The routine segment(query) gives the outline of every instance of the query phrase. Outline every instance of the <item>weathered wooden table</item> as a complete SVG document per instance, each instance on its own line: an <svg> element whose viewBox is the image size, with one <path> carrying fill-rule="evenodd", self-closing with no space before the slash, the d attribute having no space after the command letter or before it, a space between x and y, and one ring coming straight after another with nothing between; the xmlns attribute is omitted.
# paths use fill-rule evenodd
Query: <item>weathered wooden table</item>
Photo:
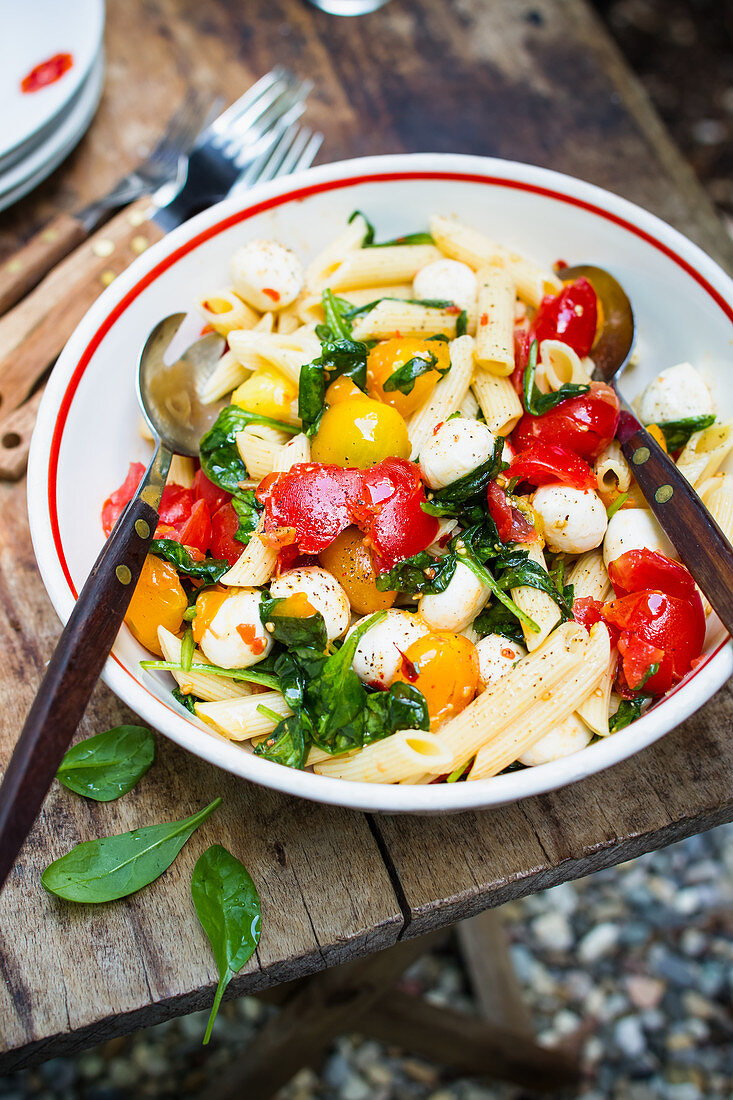
<svg viewBox="0 0 733 1100"><path fill-rule="evenodd" d="M728 688L674 733L624 764L560 792L490 812L436 818L372 817L281 797L217 771L158 738L158 762L132 793L112 805L89 804L55 787L0 900L0 1072L210 1005L216 981L213 959L193 911L189 889L192 865L204 847L217 840L237 854L251 871L263 901L263 935L258 953L228 989L231 996L262 989L373 953L539 889L619 862L733 818L733 743L728 734L733 709ZM395 0L371 16L346 21L320 13L300 0L272 0L255 6L234 0L112 0L108 5L106 92L92 129L68 162L36 193L0 218L0 254L7 254L53 214L102 193L152 143L189 81L214 88L230 99L273 64L283 63L316 81L306 118L327 135L321 160L382 152L438 150L497 155L551 166L610 188L660 214L724 261L731 261L724 233L710 205L597 21L581 0ZM0 629L2 693L0 759L6 762L60 628L33 563L22 484L0 484ZM44 892L39 877L44 865L80 840L190 813L218 794L225 801L159 881L128 900L96 908L61 903ZM133 717L100 685L80 731L85 736Z"/></svg>

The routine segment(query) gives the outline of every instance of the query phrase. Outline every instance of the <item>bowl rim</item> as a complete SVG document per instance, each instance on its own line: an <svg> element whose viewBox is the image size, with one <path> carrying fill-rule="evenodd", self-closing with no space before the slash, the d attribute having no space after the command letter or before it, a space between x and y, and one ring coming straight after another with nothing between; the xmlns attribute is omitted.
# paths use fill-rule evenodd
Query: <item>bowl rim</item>
<svg viewBox="0 0 733 1100"><path fill-rule="evenodd" d="M33 547L45 587L60 618L66 623L77 594L63 552L56 508L58 460L65 421L80 380L101 341L127 307L166 270L209 239L268 209L315 194L362 184L427 179L478 184L529 191L586 210L647 242L690 275L733 322L733 281L708 255L661 219L613 193L576 178L552 170L518 162L463 154L415 153L359 158L320 166L258 186L237 197L226 199L178 227L150 248L109 286L81 320L54 367L40 406L29 457L28 506ZM546 764L470 783L430 785L390 785L347 781L283 767L242 750L238 744L212 734L160 700L112 652L101 677L119 698L173 741L216 766L261 785L311 800L369 812L451 813L495 806L548 792L606 769L646 748L702 706L733 672L733 644L726 636L687 677L633 725L570 756Z"/></svg>

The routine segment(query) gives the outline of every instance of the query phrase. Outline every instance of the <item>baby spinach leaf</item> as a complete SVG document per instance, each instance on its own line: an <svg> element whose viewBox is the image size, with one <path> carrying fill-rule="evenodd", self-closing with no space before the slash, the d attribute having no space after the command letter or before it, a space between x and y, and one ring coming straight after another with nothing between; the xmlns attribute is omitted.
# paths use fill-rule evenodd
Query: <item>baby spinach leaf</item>
<svg viewBox="0 0 733 1100"><path fill-rule="evenodd" d="M217 798L205 808L183 820L148 826L128 832L81 843L46 868L42 876L42 883L48 891L67 900L97 904L112 901L133 893L155 880L169 867L185 843L196 829L221 803L221 798Z"/></svg>
<svg viewBox="0 0 733 1100"><path fill-rule="evenodd" d="M373 225L363 212L355 209L349 217L347 224L351 224L358 216L362 217L366 224L366 231L361 244L362 248L371 246L374 240L375 230Z"/></svg>
<svg viewBox="0 0 733 1100"><path fill-rule="evenodd" d="M425 231L412 233L385 242L375 243L375 230L373 225L363 212L355 209L348 219L348 224L352 223L357 216L361 216L365 221L367 228L361 244L361 248L376 248L393 246L397 245L434 244L434 239L430 233Z"/></svg>
<svg viewBox="0 0 733 1100"><path fill-rule="evenodd" d="M625 699L621 701L617 711L609 718L609 734L615 733L629 725L641 716L641 711L644 705L650 698L650 696L644 695L640 695L632 700Z"/></svg>
<svg viewBox="0 0 733 1100"><path fill-rule="evenodd" d="M682 449L687 443L692 435L709 427L714 423L716 418L714 414L684 418L677 420L657 423L664 436L668 452L672 453Z"/></svg>
<svg viewBox="0 0 733 1100"><path fill-rule="evenodd" d="M242 968L254 952L259 941L261 915L259 895L253 881L243 864L221 845L212 845L199 858L192 873L191 891L197 915L211 945L219 973L219 981L203 1041L204 1046L208 1043L224 991L234 975Z"/></svg>
<svg viewBox="0 0 733 1100"><path fill-rule="evenodd" d="M192 714L195 715L195 709L196 697L190 693L183 693L179 687L177 687L172 690L171 694L176 701Z"/></svg>
<svg viewBox="0 0 733 1100"><path fill-rule="evenodd" d="M367 695L365 709L365 721L364 744L371 743L390 735L400 729L419 729L428 730L430 725L427 703L423 694L412 684L397 682L391 686L388 692L378 691Z"/></svg>
<svg viewBox="0 0 733 1100"><path fill-rule="evenodd" d="M295 714L282 720L270 736L255 747L254 752L265 759L296 769L304 769L310 746L310 739L306 737L302 718Z"/></svg>
<svg viewBox="0 0 733 1100"><path fill-rule="evenodd" d="M251 424L262 424L293 435L299 433L300 428L241 408L233 404L229 404L222 409L212 427L202 438L200 444L200 455L201 467L208 478L216 485L232 493L236 493L241 482L247 478L247 472L236 445L236 435Z"/></svg>
<svg viewBox="0 0 733 1100"><path fill-rule="evenodd" d="M558 585L549 572L529 557L527 551L517 548L511 548L503 551L496 559L495 568L498 583L505 592L512 588L526 586L535 588L546 593L557 603L562 615L562 621L571 621L573 617L572 603L573 599L573 587Z"/></svg>
<svg viewBox="0 0 733 1100"><path fill-rule="evenodd" d="M279 608L285 602L284 598L272 598L263 594L260 606L260 619L275 641L280 642L288 648L306 646L321 652L325 651L328 641L324 618L320 612L304 617L288 616L280 613Z"/></svg>
<svg viewBox="0 0 733 1100"><path fill-rule="evenodd" d="M338 377L347 376L362 390L366 390L366 364L368 349L367 344L352 339L349 312L350 303L333 295L330 290L325 290L321 296L326 322L316 327L316 333L321 341L321 354L319 358L301 367L299 379L299 416L307 434L314 434L324 410L325 390Z"/></svg>
<svg viewBox="0 0 733 1100"><path fill-rule="evenodd" d="M401 591L413 594L438 594L446 589L455 571L456 561L455 554L447 554L442 557L434 557L425 550L396 564L391 569L376 576L376 586L379 591Z"/></svg>
<svg viewBox="0 0 733 1100"><path fill-rule="evenodd" d="M457 558L473 572L475 576L489 588L498 601L529 629L536 633L540 631L538 624L522 611L512 599L508 597L487 567L479 561L469 542L460 540L457 546Z"/></svg>
<svg viewBox="0 0 733 1100"><path fill-rule="evenodd" d="M57 772L57 778L67 788L83 796L102 802L112 801L130 791L153 763L155 751L154 740L150 730L139 726L124 725L99 733L80 742L69 749L64 756Z"/></svg>
<svg viewBox="0 0 733 1100"><path fill-rule="evenodd" d="M268 673L255 671L249 668L238 669L226 668L198 661L194 664L195 671L220 676L238 681L249 682L271 689L278 689L278 682L275 676ZM153 670L176 671L187 671L181 662L170 662L162 660L144 660L140 662L140 667L147 671Z"/></svg>
<svg viewBox="0 0 733 1100"><path fill-rule="evenodd" d="M209 558L202 561L195 561L185 546L171 539L153 539L150 546L150 552L174 565L178 572L187 576L205 580L208 584L215 584L230 568L228 561Z"/></svg>
<svg viewBox="0 0 733 1100"><path fill-rule="evenodd" d="M236 540L247 545L253 532L256 528L263 508L256 499L253 489L240 490L233 495L231 502L239 521L237 531L233 534Z"/></svg>
<svg viewBox="0 0 733 1100"><path fill-rule="evenodd" d="M587 384L565 383L556 391L544 394L538 388L535 381L537 366L538 343L535 339L531 344L527 366L525 370L523 383L525 412L538 417L568 399L588 392L591 387Z"/></svg>
<svg viewBox="0 0 733 1100"><path fill-rule="evenodd" d="M468 319L466 310L461 310L456 321L456 330L455 334L457 338L466 334Z"/></svg>
<svg viewBox="0 0 733 1100"><path fill-rule="evenodd" d="M430 352L427 356L418 354L407 361L390 374L383 384L384 392L398 391L406 395L412 393L416 380L423 375L435 370L442 376L446 373L449 368L437 368L437 358Z"/></svg>
<svg viewBox="0 0 733 1100"><path fill-rule="evenodd" d="M474 498L484 495L489 484L506 466L501 457L505 439L500 436L496 439L492 456L486 461L467 474L443 488L432 493L428 502L422 506L424 511L434 516L455 516L462 512L467 502Z"/></svg>
<svg viewBox="0 0 733 1100"><path fill-rule="evenodd" d="M310 430L316 426L325 407L326 375L324 369L318 359L301 367L299 380L298 414L308 434L313 434Z"/></svg>
<svg viewBox="0 0 733 1100"><path fill-rule="evenodd" d="M519 621L510 609L498 602L492 602L483 609L473 622L474 629L483 636L491 634L499 634L520 645L524 646L525 640Z"/></svg>
<svg viewBox="0 0 733 1100"><path fill-rule="evenodd" d="M383 301L398 301L404 304L413 304L425 307L444 310L452 308L454 304L451 300L443 299L404 299L391 296L385 296L359 306L351 306L343 313L344 319L350 322L359 317L368 314L379 304ZM460 319L459 313L457 324Z"/></svg>

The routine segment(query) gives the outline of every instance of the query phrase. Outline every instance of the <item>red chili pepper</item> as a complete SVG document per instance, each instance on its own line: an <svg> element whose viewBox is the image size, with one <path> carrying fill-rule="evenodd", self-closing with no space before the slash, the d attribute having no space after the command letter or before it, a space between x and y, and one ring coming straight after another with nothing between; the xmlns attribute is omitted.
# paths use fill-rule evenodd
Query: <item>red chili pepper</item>
<svg viewBox="0 0 733 1100"><path fill-rule="evenodd" d="M512 505L504 490L493 480L487 487L487 499L489 513L496 524L498 535L502 542L531 542L537 540L537 532L518 508Z"/></svg>
<svg viewBox="0 0 733 1100"><path fill-rule="evenodd" d="M546 339L560 340L574 349L581 358L588 355L595 340L598 303L596 293L588 280L582 277L567 285L557 296L545 296L532 322L533 337L540 342Z"/></svg>
<svg viewBox="0 0 733 1100"><path fill-rule="evenodd" d="M589 465L575 454L563 447L558 445L533 441L529 446L514 457L504 475L509 479L517 478L537 486L555 483L565 484L580 490L597 489L597 480Z"/></svg>
<svg viewBox="0 0 733 1100"><path fill-rule="evenodd" d="M32 93L57 81L73 66L73 56L69 53L58 53L35 66L21 81L21 89L23 93Z"/></svg>

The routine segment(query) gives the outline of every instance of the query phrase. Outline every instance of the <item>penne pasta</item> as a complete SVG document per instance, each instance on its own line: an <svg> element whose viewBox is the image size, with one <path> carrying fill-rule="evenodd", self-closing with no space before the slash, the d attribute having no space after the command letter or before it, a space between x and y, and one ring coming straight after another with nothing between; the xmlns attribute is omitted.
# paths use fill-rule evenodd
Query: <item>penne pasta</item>
<svg viewBox="0 0 733 1100"><path fill-rule="evenodd" d="M514 315L515 295L514 284L508 272L503 269L484 267L478 271L478 298L475 357L477 365L498 376L509 376L515 368L514 345Z"/></svg>
<svg viewBox="0 0 733 1100"><path fill-rule="evenodd" d="M217 401L238 387L251 373L256 368L254 359L247 367L241 363L232 351L228 349L219 360L203 386L200 396L201 404L211 404ZM262 361L257 358L256 365L262 365Z"/></svg>
<svg viewBox="0 0 733 1100"><path fill-rule="evenodd" d="M428 307L414 303L385 299L377 304L372 310L356 319L353 326L353 336L355 340L366 340L391 338L398 334L403 337L424 337L443 333L451 337L455 335L458 314L454 310L450 310Z"/></svg>
<svg viewBox="0 0 733 1100"><path fill-rule="evenodd" d="M566 577L566 583L573 586L575 599L590 597L596 600L605 601L611 589L611 585L603 559L602 549L599 548L585 553L576 560Z"/></svg>
<svg viewBox="0 0 733 1100"><path fill-rule="evenodd" d="M197 671L197 665L203 663L200 654L194 654L191 670L185 671L171 670L171 674L177 682L182 693L192 695L201 700L212 702L236 699L251 695L253 690L250 684L204 672ZM165 661L171 663L180 663L181 659L182 641L162 625L158 629L158 639Z"/></svg>
<svg viewBox="0 0 733 1100"><path fill-rule="evenodd" d="M615 648L611 650L607 668L597 686L578 707L576 713L595 735L605 737L609 735L610 700L618 662L618 655Z"/></svg>
<svg viewBox="0 0 733 1100"><path fill-rule="evenodd" d="M488 372L479 368L475 370L471 382L471 387L488 427L497 434L507 437L514 428L523 414L524 410L517 394L509 379Z"/></svg>
<svg viewBox="0 0 733 1100"><path fill-rule="evenodd" d="M535 380L542 392L558 391L564 384L588 384L592 380L585 360L581 360L573 348L559 340L542 340L539 349L539 358ZM593 369L592 361L587 361Z"/></svg>
<svg viewBox="0 0 733 1100"><path fill-rule="evenodd" d="M628 491L631 485L632 474L631 469L621 450L620 445L617 440L613 440L595 460L594 467L599 492L602 496L617 492L624 493Z"/></svg>
<svg viewBox="0 0 733 1100"><path fill-rule="evenodd" d="M421 730L401 730L384 739L367 746L347 760L339 757L332 757L330 761L316 763L314 769L319 774L359 782L385 783L399 782L406 776L417 777L428 771L439 774L447 769L451 759L451 752L438 735Z"/></svg>
<svg viewBox="0 0 733 1100"><path fill-rule="evenodd" d="M310 462L310 441L304 433L300 434L291 438L283 447L278 455L273 469L279 472L287 472L295 465Z"/></svg>
<svg viewBox="0 0 733 1100"><path fill-rule="evenodd" d="M261 315L248 305L230 288L225 288L198 300L197 304L199 311L208 325L221 335L226 336L234 329L252 329L258 321Z"/></svg>
<svg viewBox="0 0 733 1100"><path fill-rule="evenodd" d="M180 486L188 489L192 486L195 474L195 468L193 459L188 456L174 455L172 459L167 478L167 484Z"/></svg>
<svg viewBox="0 0 733 1100"><path fill-rule="evenodd" d="M411 282L418 270L441 258L440 251L432 245L398 245L385 247L360 249L348 252L332 273L324 281L324 286L339 294L354 289L407 282Z"/></svg>
<svg viewBox="0 0 733 1100"><path fill-rule="evenodd" d="M522 623L522 628L527 648L530 652L540 647L561 618L561 612L556 602L546 592L527 586L521 586L511 590L512 598L519 608L541 628L538 633ZM532 542L521 547L527 549L529 558L546 570L546 564L544 554L538 542Z"/></svg>
<svg viewBox="0 0 733 1100"><path fill-rule="evenodd" d="M268 474L279 468L276 463L281 459L288 437L285 433L266 426L253 424L236 435L236 444L250 478L258 481Z"/></svg>
<svg viewBox="0 0 733 1100"><path fill-rule="evenodd" d="M473 373L474 340L469 336L463 336L453 341L450 346L451 367L447 374L437 383L426 405L414 414L408 424L408 431L411 447L411 457L414 461L419 455L422 448L430 437L436 424L446 420L457 411L467 394Z"/></svg>
<svg viewBox="0 0 733 1100"><path fill-rule="evenodd" d="M677 460L678 469L685 477L695 489L708 478L715 474L733 449L733 422L716 424L693 434Z"/></svg>
<svg viewBox="0 0 733 1100"><path fill-rule="evenodd" d="M328 279L351 251L359 249L368 231L368 226L363 216L357 213L338 237L319 253L306 269L305 276L306 293L317 295L320 301L321 292Z"/></svg>
<svg viewBox="0 0 733 1100"><path fill-rule="evenodd" d="M274 574L277 563L278 552L262 541L261 536L264 529L264 520L262 516L257 527L240 557L237 561L221 579L221 583L234 587L256 587L267 583Z"/></svg>
<svg viewBox="0 0 733 1100"><path fill-rule="evenodd" d="M292 334L262 333L254 331L236 331L229 334L229 342L231 350L241 364L253 370L264 364L269 364L275 367L296 384L299 382L301 366L320 356L320 343L309 329L300 329Z"/></svg>
<svg viewBox="0 0 733 1100"><path fill-rule="evenodd" d="M281 719L293 713L281 693L274 691L263 691L242 698L195 704L195 714L204 722L226 738L236 741L250 740L255 737L271 734ZM273 712L277 719L263 712L261 707Z"/></svg>

